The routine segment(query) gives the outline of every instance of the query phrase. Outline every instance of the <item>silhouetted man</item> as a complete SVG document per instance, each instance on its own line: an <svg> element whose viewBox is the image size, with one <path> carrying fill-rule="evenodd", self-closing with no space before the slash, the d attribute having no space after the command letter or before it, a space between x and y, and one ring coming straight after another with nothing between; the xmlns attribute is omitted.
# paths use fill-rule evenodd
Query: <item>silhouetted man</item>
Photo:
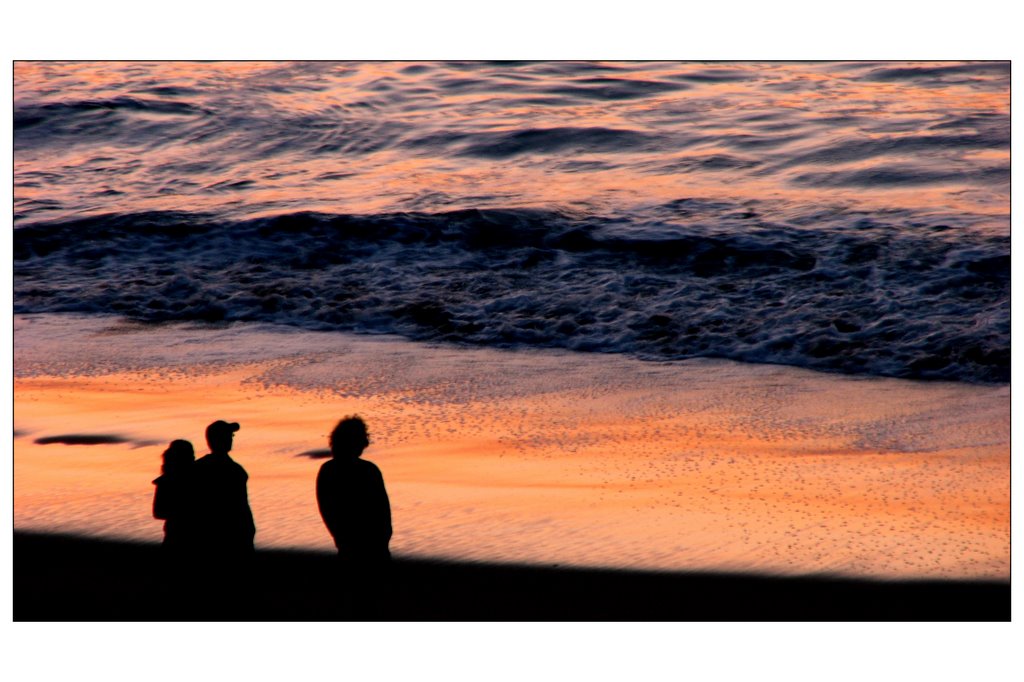
<svg viewBox="0 0 1024 682"><path fill-rule="evenodd" d="M358 416L342 418L330 435L330 446L333 458L322 465L316 481L317 499L321 515L336 544L341 558L349 567L360 569L386 564L390 558L388 546L392 533L390 504L381 473L376 465L359 457L370 442L365 424Z"/></svg>
<svg viewBox="0 0 1024 682"><path fill-rule="evenodd" d="M252 554L255 528L247 494L247 472L229 456L233 443L234 433L240 429L239 424L217 420L206 428L206 439L211 452L196 461L194 467L196 530L199 551L205 558L242 559Z"/></svg>

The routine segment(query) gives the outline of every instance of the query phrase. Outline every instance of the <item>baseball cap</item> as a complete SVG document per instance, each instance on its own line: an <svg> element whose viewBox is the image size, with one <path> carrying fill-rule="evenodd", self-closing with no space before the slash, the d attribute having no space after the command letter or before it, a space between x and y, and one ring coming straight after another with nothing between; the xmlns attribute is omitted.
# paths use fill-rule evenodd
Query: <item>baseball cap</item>
<svg viewBox="0 0 1024 682"><path fill-rule="evenodd" d="M229 423L222 420L217 420L209 425L206 430L206 434L208 438L212 435L217 434L237 432L240 428L239 424L235 422Z"/></svg>

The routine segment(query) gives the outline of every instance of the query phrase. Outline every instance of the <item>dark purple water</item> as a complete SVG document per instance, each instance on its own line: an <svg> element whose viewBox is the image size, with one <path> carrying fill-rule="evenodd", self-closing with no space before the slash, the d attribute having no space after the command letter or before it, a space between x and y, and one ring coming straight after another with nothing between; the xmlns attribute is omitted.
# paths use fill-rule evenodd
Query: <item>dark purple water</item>
<svg viewBox="0 0 1024 682"><path fill-rule="evenodd" d="M1009 382L1010 331L1009 216L1009 65L1005 63L311 63L20 63L15 66L15 311L116 314L142 320L264 321L312 329L397 333L416 339L506 347L539 346L631 354L651 359L715 356L855 373L986 382Z"/></svg>

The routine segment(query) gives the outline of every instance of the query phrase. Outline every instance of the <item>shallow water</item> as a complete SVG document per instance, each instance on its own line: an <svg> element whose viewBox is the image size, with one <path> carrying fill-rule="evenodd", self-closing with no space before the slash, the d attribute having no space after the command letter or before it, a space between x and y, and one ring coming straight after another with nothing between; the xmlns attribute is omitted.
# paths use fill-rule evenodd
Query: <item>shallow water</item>
<svg viewBox="0 0 1024 682"><path fill-rule="evenodd" d="M319 330L370 332L495 347L545 347L620 353L660 360L706 356L795 365L848 373L1000 383L1009 381L1009 63L398 63L17 63L14 78L15 311L114 314L155 321L261 321Z"/></svg>
<svg viewBox="0 0 1024 682"><path fill-rule="evenodd" d="M233 456L246 467L259 547L332 548L317 511L313 483L330 429L343 414L360 413L369 425L372 443L365 456L382 468L391 498L395 528L392 547L396 555L523 563L691 570L739 570L797 574L820 572L889 577L1009 577L1009 387L835 376L798 369L703 359L660 363L560 351L506 351L435 346L388 337L302 331L265 325L131 325L109 318L46 315L15 318L14 527L159 541L162 523L151 518L152 486L163 450L171 439L188 438L202 455L204 426L218 417L242 422Z"/></svg>

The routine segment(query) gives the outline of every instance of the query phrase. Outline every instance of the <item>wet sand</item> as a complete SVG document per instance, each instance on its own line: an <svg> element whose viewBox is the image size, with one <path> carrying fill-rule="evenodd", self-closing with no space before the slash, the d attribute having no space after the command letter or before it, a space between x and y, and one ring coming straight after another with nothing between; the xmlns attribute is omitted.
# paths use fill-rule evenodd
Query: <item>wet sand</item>
<svg viewBox="0 0 1024 682"><path fill-rule="evenodd" d="M241 587L239 575L225 575L211 568L202 581L222 595L234 587L242 591L236 601L198 600L166 579L159 546L26 533L14 533L14 621L28 621L634 621L1008 621L1010 617L1010 583L995 581L887 581L816 577L770 577L747 574L640 572L431 561L407 559L395 561L388 576L368 590L365 582L355 586L341 581L335 557L325 553L270 550L257 552L248 583ZM363 602L353 598L357 593L374 595Z"/></svg>
<svg viewBox="0 0 1024 682"><path fill-rule="evenodd" d="M368 421L373 443L364 455L382 468L391 498L395 527L392 551L403 560L443 560L567 567L805 576L815 574L888 579L1009 580L1009 387L843 377L784 367L713 361L651 363L624 357L562 352L511 352L414 344L394 338L292 332L242 325L221 328L153 327L53 316L15 318L15 529L158 543L162 526L149 515L162 448L173 438L190 438L201 455L203 427L215 418L241 421L234 457L250 472L250 495L260 550L331 550L330 540L317 513L312 485L328 433L339 416L357 412Z"/></svg>

